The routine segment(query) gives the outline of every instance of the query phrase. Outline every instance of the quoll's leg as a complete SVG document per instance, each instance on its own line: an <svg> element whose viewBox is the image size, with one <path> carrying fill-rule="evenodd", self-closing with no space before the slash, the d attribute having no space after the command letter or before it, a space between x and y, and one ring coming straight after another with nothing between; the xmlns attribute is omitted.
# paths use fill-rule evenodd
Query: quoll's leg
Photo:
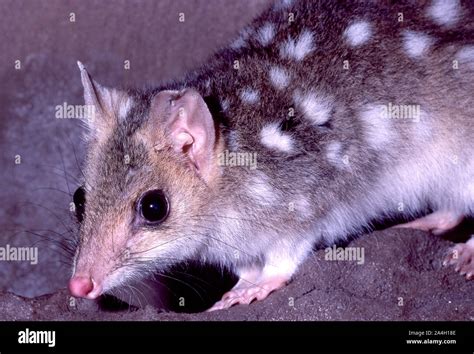
<svg viewBox="0 0 474 354"><path fill-rule="evenodd" d="M474 236L471 236L470 240L465 243L458 244L451 249L448 254L443 263L444 266L450 265L454 265L455 271L460 273L461 275L465 275L468 280L474 279Z"/></svg>
<svg viewBox="0 0 474 354"><path fill-rule="evenodd" d="M236 285L230 291L223 295L222 299L207 311L214 311L228 308L236 304L249 304L255 300L259 301L264 299L272 292L285 286L292 276L301 262L313 246L309 243L302 241L300 245L295 245L292 246L281 243L267 254L265 258L266 262L263 268L247 268L240 270L239 275L240 278Z"/></svg>
<svg viewBox="0 0 474 354"><path fill-rule="evenodd" d="M448 211L442 211L440 210L428 215L423 217L407 223L394 226L394 228L408 228L417 229L433 233L434 235L438 235L443 233L455 227L461 223L465 215L456 212Z"/></svg>
<svg viewBox="0 0 474 354"><path fill-rule="evenodd" d="M212 311L225 309L237 304L249 304L255 300L259 301L264 299L272 292L285 286L290 277L281 275L282 276L270 276L265 273L265 266L262 270L254 269L247 269L241 272L239 281L237 283L231 290L223 295L222 299L212 306L208 311Z"/></svg>

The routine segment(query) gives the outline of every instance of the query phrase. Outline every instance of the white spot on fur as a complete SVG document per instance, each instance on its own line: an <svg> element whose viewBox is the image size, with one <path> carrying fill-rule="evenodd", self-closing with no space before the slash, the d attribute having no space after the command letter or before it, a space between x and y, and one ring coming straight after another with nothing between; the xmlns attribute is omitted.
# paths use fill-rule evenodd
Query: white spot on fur
<svg viewBox="0 0 474 354"><path fill-rule="evenodd" d="M265 173L260 172L253 176L252 176L251 180L248 185L248 192L251 197L257 200L260 204L269 205L274 204L274 202L277 197L277 195L274 189L269 182L269 178Z"/></svg>
<svg viewBox="0 0 474 354"><path fill-rule="evenodd" d="M275 2L274 7L275 10L279 10L284 9L289 7L293 4L294 0L279 0Z"/></svg>
<svg viewBox="0 0 474 354"><path fill-rule="evenodd" d="M240 99L241 97L242 102L249 104L254 104L258 102L260 97L258 91L249 88L245 88L247 89L242 90L240 94Z"/></svg>
<svg viewBox="0 0 474 354"><path fill-rule="evenodd" d="M128 97L120 103L119 110L118 115L119 113L119 119L123 121L124 120L125 120L133 104L133 99L129 97Z"/></svg>
<svg viewBox="0 0 474 354"><path fill-rule="evenodd" d="M408 56L415 59L419 58L427 52L434 41L431 37L427 35L420 32L410 31L412 30L407 30L403 32L403 45L406 52Z"/></svg>
<svg viewBox="0 0 474 354"><path fill-rule="evenodd" d="M270 80L272 84L275 88L280 90L285 88L288 86L289 82L289 76L287 72L283 69L279 67L272 67L269 72Z"/></svg>
<svg viewBox="0 0 474 354"><path fill-rule="evenodd" d="M232 41L231 48L232 48L236 50L241 48L245 46L247 42L248 39L252 33L252 30L249 28L244 28L240 33L239 37L233 42Z"/></svg>
<svg viewBox="0 0 474 354"><path fill-rule="evenodd" d="M295 39L290 37L281 45L280 50L280 56L284 58L288 58L300 61L311 52L314 50L313 34L309 31L305 30Z"/></svg>
<svg viewBox="0 0 474 354"><path fill-rule="evenodd" d="M246 41L241 36L231 43L231 48L236 49L236 50L241 48L245 46L246 45Z"/></svg>
<svg viewBox="0 0 474 354"><path fill-rule="evenodd" d="M339 141L335 141L330 143L329 143L327 147L326 148L326 156L329 162L333 165L338 168L344 168L347 166L346 165L343 158L342 151L342 145Z"/></svg>
<svg viewBox="0 0 474 354"><path fill-rule="evenodd" d="M220 103L221 105L222 111L227 111L229 109L230 105L229 100L225 99L222 99Z"/></svg>
<svg viewBox="0 0 474 354"><path fill-rule="evenodd" d="M262 46L266 46L271 43L275 35L275 27L272 23L267 23L261 27L257 32L256 36L258 41Z"/></svg>
<svg viewBox="0 0 474 354"><path fill-rule="evenodd" d="M305 117L310 120L313 124L318 125L322 125L326 123L329 119L332 108L332 102L327 98L321 96L314 93L301 94L300 92L295 92L294 96L294 100L297 106L302 110Z"/></svg>
<svg viewBox="0 0 474 354"><path fill-rule="evenodd" d="M385 111L385 107L382 105L367 105L361 110L360 115L361 120L364 122L365 127L364 133L366 140L370 146L376 149L380 149L386 146L392 139L391 125L391 121L386 116Z"/></svg>
<svg viewBox="0 0 474 354"><path fill-rule="evenodd" d="M297 215L307 219L313 215L313 209L311 204L309 200L303 195L299 195L295 201L294 209L296 209L294 211Z"/></svg>
<svg viewBox="0 0 474 354"><path fill-rule="evenodd" d="M348 43L352 46L359 46L365 43L369 40L372 35L372 30L371 26L368 22L364 21L358 21L349 25L349 27L345 30L344 35Z"/></svg>
<svg viewBox="0 0 474 354"><path fill-rule="evenodd" d="M291 152L293 145L293 141L291 137L287 134L283 133L280 128L278 123L267 124L260 132L261 143L265 146L271 149L286 152Z"/></svg>
<svg viewBox="0 0 474 354"><path fill-rule="evenodd" d="M239 139L239 135L237 131L233 130L228 132L228 148L232 151L236 151L240 148Z"/></svg>
<svg viewBox="0 0 474 354"><path fill-rule="evenodd" d="M459 0L433 0L431 5L427 11L428 16L437 24L441 26L450 26L454 24L458 21L461 9Z"/></svg>
<svg viewBox="0 0 474 354"><path fill-rule="evenodd" d="M467 45L469 46L465 46L458 51L456 55L456 59L458 60L460 67L460 69L463 69L463 66L466 65L471 68L474 69L474 45Z"/></svg>

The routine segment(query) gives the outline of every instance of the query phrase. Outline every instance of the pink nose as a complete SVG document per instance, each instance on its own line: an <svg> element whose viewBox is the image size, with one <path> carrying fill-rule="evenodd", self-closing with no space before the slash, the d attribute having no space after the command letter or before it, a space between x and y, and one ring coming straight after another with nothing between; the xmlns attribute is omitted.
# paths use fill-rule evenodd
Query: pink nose
<svg viewBox="0 0 474 354"><path fill-rule="evenodd" d="M92 292L94 288L94 285L91 278L90 277L78 276L74 276L70 279L69 284L69 290L71 294L75 297L80 297L84 298Z"/></svg>

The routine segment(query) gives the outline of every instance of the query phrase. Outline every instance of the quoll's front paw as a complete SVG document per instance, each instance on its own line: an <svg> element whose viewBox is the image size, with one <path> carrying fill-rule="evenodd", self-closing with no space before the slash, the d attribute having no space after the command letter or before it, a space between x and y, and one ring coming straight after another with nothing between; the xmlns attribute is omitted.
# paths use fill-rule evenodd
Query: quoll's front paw
<svg viewBox="0 0 474 354"><path fill-rule="evenodd" d="M474 279L474 236L466 243L459 244L452 248L449 252L443 263L444 266L450 265L454 265L455 271L460 273L461 275L465 275L468 280Z"/></svg>
<svg viewBox="0 0 474 354"><path fill-rule="evenodd" d="M253 301L259 301L264 299L271 293L276 290L285 286L287 279L282 279L278 278L265 281L265 282L254 284L244 284L240 282L231 290L223 295L222 299L212 306L208 311L212 311L226 309L238 304L249 304Z"/></svg>

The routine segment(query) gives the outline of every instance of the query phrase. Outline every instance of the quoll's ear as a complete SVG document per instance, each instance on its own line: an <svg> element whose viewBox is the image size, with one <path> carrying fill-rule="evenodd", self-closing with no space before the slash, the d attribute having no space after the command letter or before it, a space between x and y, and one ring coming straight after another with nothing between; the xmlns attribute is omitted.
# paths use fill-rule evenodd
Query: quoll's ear
<svg viewBox="0 0 474 354"><path fill-rule="evenodd" d="M216 134L213 118L204 100L198 92L192 89L186 89L182 91L161 91L153 100L151 106L151 114L165 119L160 123L164 125L164 131L174 150L185 155L193 167L200 175L206 179L211 173L215 154Z"/></svg>
<svg viewBox="0 0 474 354"><path fill-rule="evenodd" d="M87 109L85 110L88 114L88 119L85 120L86 124L89 129L89 135L98 138L104 137L111 132L119 119L124 119L127 112L130 108L132 101L130 97L125 92L118 90L105 87L93 80L83 64L78 61L77 63L81 72L81 79L84 90L84 98Z"/></svg>

